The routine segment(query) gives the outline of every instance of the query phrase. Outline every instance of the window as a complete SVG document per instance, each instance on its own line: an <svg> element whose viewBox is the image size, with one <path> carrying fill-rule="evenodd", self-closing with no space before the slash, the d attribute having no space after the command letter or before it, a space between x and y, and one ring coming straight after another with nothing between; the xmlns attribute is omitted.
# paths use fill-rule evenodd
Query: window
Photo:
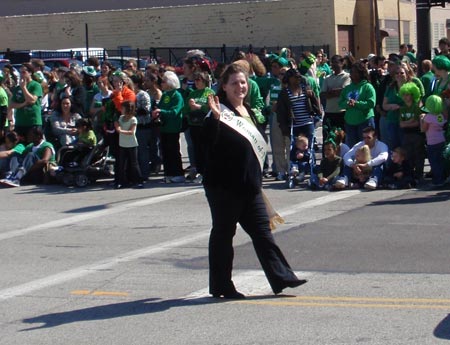
<svg viewBox="0 0 450 345"><path fill-rule="evenodd" d="M399 43L399 38L398 36L396 37L386 37L385 42L385 49L388 54L391 53L398 53L399 49L400 41ZM397 31L398 29L398 21L396 20L385 20L385 22L384 26L389 29L393 29Z"/></svg>

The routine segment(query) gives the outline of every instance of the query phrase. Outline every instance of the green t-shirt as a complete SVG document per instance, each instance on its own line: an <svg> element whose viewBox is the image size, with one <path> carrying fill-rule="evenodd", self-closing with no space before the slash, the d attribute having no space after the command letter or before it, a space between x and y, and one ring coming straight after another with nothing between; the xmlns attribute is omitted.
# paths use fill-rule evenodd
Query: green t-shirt
<svg viewBox="0 0 450 345"><path fill-rule="evenodd" d="M403 100L400 96L397 89L393 86L389 86L386 90L384 97L387 99L388 104L395 104L401 106L405 105L404 104ZM386 121L389 123L399 123L400 111L398 110L388 110L386 116Z"/></svg>
<svg viewBox="0 0 450 345"><path fill-rule="evenodd" d="M0 86L0 107L7 107L8 105L8 96L4 88Z"/></svg>
<svg viewBox="0 0 450 345"><path fill-rule="evenodd" d="M49 142L43 140L40 145L36 148L35 147L34 143L31 143L27 145L24 151L24 155L28 153L33 152L41 159L43 158L44 151L48 148L50 148L52 153L51 157L49 161L51 162L55 162L55 150L53 145Z"/></svg>
<svg viewBox="0 0 450 345"><path fill-rule="evenodd" d="M97 143L97 139L95 134L93 130L89 130L88 132L82 133L78 136L78 142L89 146L95 146Z"/></svg>
<svg viewBox="0 0 450 345"><path fill-rule="evenodd" d="M43 94L41 85L37 81L31 80L27 85L27 89L30 94L37 96L37 99L35 103L31 105L28 105L22 108L16 109L15 118L16 126L33 126L37 125L40 126L42 125L41 104L41 99ZM12 102L17 103L21 103L25 102L25 97L22 90L20 86L17 86L13 91Z"/></svg>
<svg viewBox="0 0 450 345"><path fill-rule="evenodd" d="M208 101L208 97L210 94L214 95L214 91L211 88L207 87L203 89L198 89L191 91L185 102L183 110L183 114L187 119L189 125L194 125L200 126L203 124L203 120L206 115L209 111ZM189 100L192 99L198 104L201 105L201 109L192 111L189 105Z"/></svg>
<svg viewBox="0 0 450 345"><path fill-rule="evenodd" d="M409 107L405 105L400 108L400 122L405 121L413 120L420 121L420 116L423 112L419 106L418 104L413 104L413 105ZM408 133L413 132L415 133L420 132L420 127L419 125L416 127L408 127L402 128L403 132Z"/></svg>

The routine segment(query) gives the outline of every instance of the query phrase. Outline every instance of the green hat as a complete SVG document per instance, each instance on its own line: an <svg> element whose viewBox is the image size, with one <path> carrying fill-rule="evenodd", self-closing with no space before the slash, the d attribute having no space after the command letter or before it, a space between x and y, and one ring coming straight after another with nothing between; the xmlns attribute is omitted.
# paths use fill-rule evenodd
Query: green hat
<svg viewBox="0 0 450 345"><path fill-rule="evenodd" d="M82 72L89 76L94 77L98 74L97 73L94 67L92 66L84 66L82 70L84 71Z"/></svg>
<svg viewBox="0 0 450 345"><path fill-rule="evenodd" d="M112 76L114 77L118 77L122 79L123 80L126 78L126 74L119 69L117 70L114 72L113 72Z"/></svg>
<svg viewBox="0 0 450 345"><path fill-rule="evenodd" d="M427 99L425 103L425 107L428 112L432 114L437 115L442 114L443 108L443 102L441 97L436 95L430 95Z"/></svg>
<svg viewBox="0 0 450 345"><path fill-rule="evenodd" d="M40 71L36 71L38 72L33 73L33 76L36 82L37 81L39 83L43 83L41 82L45 81L45 77L43 73Z"/></svg>
<svg viewBox="0 0 450 345"><path fill-rule="evenodd" d="M450 71L450 59L443 55L439 55L432 60L432 63L437 69L442 70Z"/></svg>
<svg viewBox="0 0 450 345"><path fill-rule="evenodd" d="M308 69L313 65L316 60L316 57L312 54L310 54L304 58L301 63L301 66L306 68Z"/></svg>

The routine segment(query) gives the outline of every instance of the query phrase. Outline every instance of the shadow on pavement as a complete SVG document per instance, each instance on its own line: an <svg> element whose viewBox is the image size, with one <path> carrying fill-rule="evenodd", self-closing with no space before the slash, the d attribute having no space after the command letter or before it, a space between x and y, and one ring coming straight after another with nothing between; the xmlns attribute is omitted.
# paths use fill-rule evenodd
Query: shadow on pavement
<svg viewBox="0 0 450 345"><path fill-rule="evenodd" d="M127 302L104 305L81 309L42 315L21 320L25 323L31 324L38 323L43 325L21 330L22 331L27 331L55 327L76 322L87 321L103 320L129 316L153 313L162 312L175 307L184 307L217 303L221 301L208 297L191 299L180 299L162 300L158 298L151 298Z"/></svg>
<svg viewBox="0 0 450 345"><path fill-rule="evenodd" d="M408 198L390 199L381 200L372 202L371 206L388 205L396 205L415 204L434 203L441 202L445 202L450 200L450 191L448 192L441 192L430 195L425 195L421 194L420 196Z"/></svg>
<svg viewBox="0 0 450 345"><path fill-rule="evenodd" d="M450 314L448 314L437 326L434 330L433 335L438 338L442 339L446 339L450 340Z"/></svg>
<svg viewBox="0 0 450 345"><path fill-rule="evenodd" d="M237 300L228 300L221 298L204 297L162 300L159 298L151 298L133 301L97 306L88 308L41 315L35 317L23 319L22 322L29 324L41 324L41 325L21 330L22 332L55 327L76 322L103 320L112 319L122 317L162 312L166 311L172 308L181 307L189 307L214 304L219 303L233 302ZM246 298L249 300L256 300L280 297L289 297L286 295L272 296L253 296Z"/></svg>

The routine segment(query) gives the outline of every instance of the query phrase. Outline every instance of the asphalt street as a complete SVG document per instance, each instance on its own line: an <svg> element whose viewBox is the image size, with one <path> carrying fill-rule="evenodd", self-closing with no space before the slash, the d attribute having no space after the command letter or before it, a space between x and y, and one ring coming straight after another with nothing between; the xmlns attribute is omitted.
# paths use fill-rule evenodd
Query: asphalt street
<svg viewBox="0 0 450 345"><path fill-rule="evenodd" d="M210 226L210 214L201 186L192 184L163 184L157 175L142 189L113 190L105 180L83 189L54 185L0 190L3 206L0 211L3 222L0 233L0 345L63 344L67 345L100 344L124 345L167 344L438 344L450 341L450 278L448 260L449 235L448 210L450 192L446 190L372 191L313 192L298 188L289 190L280 182L265 179L264 188L273 204L287 221L274 232L277 241L299 277L308 279L308 283L296 289L285 289L282 295L273 295L256 258L252 245L242 229L236 235L234 280L237 288L248 296L246 300L225 302L209 297L207 249Z"/></svg>

